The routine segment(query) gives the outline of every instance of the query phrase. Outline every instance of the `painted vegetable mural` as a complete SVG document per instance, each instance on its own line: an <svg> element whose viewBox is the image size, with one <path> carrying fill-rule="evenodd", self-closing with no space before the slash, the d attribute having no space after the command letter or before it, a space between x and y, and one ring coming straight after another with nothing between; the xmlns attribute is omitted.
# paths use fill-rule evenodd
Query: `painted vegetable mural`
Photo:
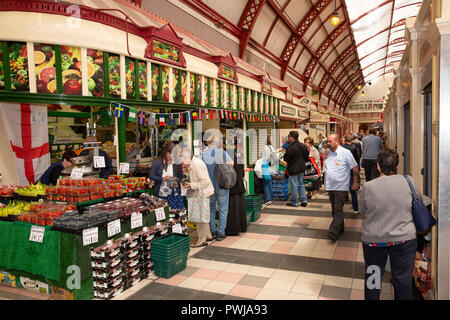
<svg viewBox="0 0 450 320"><path fill-rule="evenodd" d="M169 67L165 66L160 67L162 68L162 91L163 97L162 95L162 100L166 102L169 102Z"/></svg>
<svg viewBox="0 0 450 320"><path fill-rule="evenodd" d="M88 86L89 96L102 97L104 96L104 69L103 52L99 50L87 49L88 73Z"/></svg>
<svg viewBox="0 0 450 320"><path fill-rule="evenodd" d="M170 61L179 62L180 60L179 49L173 46L154 40L153 43L153 56L161 59Z"/></svg>
<svg viewBox="0 0 450 320"><path fill-rule="evenodd" d="M26 43L22 42L11 42L9 48L9 58L11 77L11 89L19 91L28 91L29 89L28 61L27 52L27 47Z"/></svg>
<svg viewBox="0 0 450 320"><path fill-rule="evenodd" d="M5 85L4 80L3 63L2 57L3 59L3 44L4 43L0 42L0 90L4 89Z"/></svg>
<svg viewBox="0 0 450 320"><path fill-rule="evenodd" d="M151 82L152 80L151 86L152 84L152 101L158 101L159 99L159 74L160 66L155 64L152 64L151 67L152 73Z"/></svg>
<svg viewBox="0 0 450 320"><path fill-rule="evenodd" d="M139 61L138 64L138 69L139 89L139 97L143 99L147 99L148 94L147 91L147 63L144 61Z"/></svg>
<svg viewBox="0 0 450 320"><path fill-rule="evenodd" d="M190 93L190 104L195 104L195 74L191 73L190 76L190 89L189 87Z"/></svg>
<svg viewBox="0 0 450 320"><path fill-rule="evenodd" d="M125 67L126 88L126 92L127 98L134 98L135 86L135 62L131 59L126 57L125 60Z"/></svg>
<svg viewBox="0 0 450 320"><path fill-rule="evenodd" d="M120 59L119 55L110 54L109 57L109 86L110 96L115 97L121 97L121 93L120 72Z"/></svg>

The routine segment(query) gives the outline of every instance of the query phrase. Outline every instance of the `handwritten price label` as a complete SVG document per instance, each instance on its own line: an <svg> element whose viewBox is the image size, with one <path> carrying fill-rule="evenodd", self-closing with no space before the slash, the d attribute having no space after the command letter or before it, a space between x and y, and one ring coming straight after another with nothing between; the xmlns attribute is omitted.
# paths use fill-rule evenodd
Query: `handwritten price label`
<svg viewBox="0 0 450 320"><path fill-rule="evenodd" d="M98 242L98 227L94 227L96 228L87 229L83 230L83 235L82 233L83 241L83 246L84 246L96 243Z"/></svg>
<svg viewBox="0 0 450 320"><path fill-rule="evenodd" d="M107 231L108 237L111 237L115 235L120 233L121 231L120 219L116 219L118 220L113 221L109 223L108 223L107 227Z"/></svg>
<svg viewBox="0 0 450 320"><path fill-rule="evenodd" d="M136 212L132 214L131 219L131 229L134 229L143 226L143 220L142 213Z"/></svg>
<svg viewBox="0 0 450 320"><path fill-rule="evenodd" d="M45 228L44 227L32 226L31 229L29 241L38 242L38 243L42 243L43 241L45 230Z"/></svg>
<svg viewBox="0 0 450 320"><path fill-rule="evenodd" d="M94 168L104 168L106 167L105 162L105 158L102 156L94 156Z"/></svg>
<svg viewBox="0 0 450 320"><path fill-rule="evenodd" d="M164 208L159 208L155 210L156 217L156 221L166 220L165 219L166 217Z"/></svg>
<svg viewBox="0 0 450 320"><path fill-rule="evenodd" d="M129 167L130 167L129 163L120 163L120 174L129 174Z"/></svg>
<svg viewBox="0 0 450 320"><path fill-rule="evenodd" d="M176 224L173 226L172 227L172 232L175 233L180 233L180 234L182 233L182 229L180 224L178 224L180 223Z"/></svg>
<svg viewBox="0 0 450 320"><path fill-rule="evenodd" d="M71 173L70 178L76 180L81 179L83 176L83 172L81 168L73 168Z"/></svg>

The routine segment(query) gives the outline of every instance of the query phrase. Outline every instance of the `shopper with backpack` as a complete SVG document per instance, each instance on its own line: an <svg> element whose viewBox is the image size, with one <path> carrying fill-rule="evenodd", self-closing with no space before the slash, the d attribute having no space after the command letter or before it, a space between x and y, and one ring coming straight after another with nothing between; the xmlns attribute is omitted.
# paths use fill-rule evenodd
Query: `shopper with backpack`
<svg viewBox="0 0 450 320"><path fill-rule="evenodd" d="M221 141L214 136L210 136L208 139L208 149L203 153L202 158L207 167L209 176L214 187L214 193L210 199L210 212L211 216L210 223L210 231L217 241L220 241L226 238L225 231L227 220L230 188L232 188L236 182L236 174L233 168L233 162L230 156L223 149L221 145ZM216 226L216 203L218 204L219 210L219 227Z"/></svg>

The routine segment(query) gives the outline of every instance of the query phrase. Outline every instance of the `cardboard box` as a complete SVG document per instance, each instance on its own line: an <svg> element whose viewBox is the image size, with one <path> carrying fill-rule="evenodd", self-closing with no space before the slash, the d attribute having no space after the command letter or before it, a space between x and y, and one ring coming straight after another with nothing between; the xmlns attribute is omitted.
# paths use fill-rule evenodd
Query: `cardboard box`
<svg viewBox="0 0 450 320"><path fill-rule="evenodd" d="M74 293L74 292L61 288L54 286L52 286L51 291L51 298L55 300L75 300Z"/></svg>
<svg viewBox="0 0 450 320"><path fill-rule="evenodd" d="M49 285L43 282L35 280L32 280L26 277L21 276L20 279L20 284L22 288L36 292L42 294L50 295L51 291L51 289Z"/></svg>
<svg viewBox="0 0 450 320"><path fill-rule="evenodd" d="M16 276L13 275L7 272L1 271L0 272L0 285L16 288L17 286L16 282L17 280Z"/></svg>

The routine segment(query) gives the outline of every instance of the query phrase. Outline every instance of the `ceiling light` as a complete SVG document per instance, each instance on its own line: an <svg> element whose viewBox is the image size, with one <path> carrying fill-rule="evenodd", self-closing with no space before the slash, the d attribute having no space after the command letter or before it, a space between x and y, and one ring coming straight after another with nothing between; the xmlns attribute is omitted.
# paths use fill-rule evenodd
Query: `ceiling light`
<svg viewBox="0 0 450 320"><path fill-rule="evenodd" d="M336 5L336 0L335 1L335 8L333 13L330 18L330 20L333 26L337 26L339 23L341 19L340 18L338 13L336 9L337 8Z"/></svg>
<svg viewBox="0 0 450 320"><path fill-rule="evenodd" d="M358 85L357 89L358 88L359 91L361 89L361 85Z"/></svg>
<svg viewBox="0 0 450 320"><path fill-rule="evenodd" d="M366 92L362 91L361 96L364 96L366 94L364 93Z"/></svg>

